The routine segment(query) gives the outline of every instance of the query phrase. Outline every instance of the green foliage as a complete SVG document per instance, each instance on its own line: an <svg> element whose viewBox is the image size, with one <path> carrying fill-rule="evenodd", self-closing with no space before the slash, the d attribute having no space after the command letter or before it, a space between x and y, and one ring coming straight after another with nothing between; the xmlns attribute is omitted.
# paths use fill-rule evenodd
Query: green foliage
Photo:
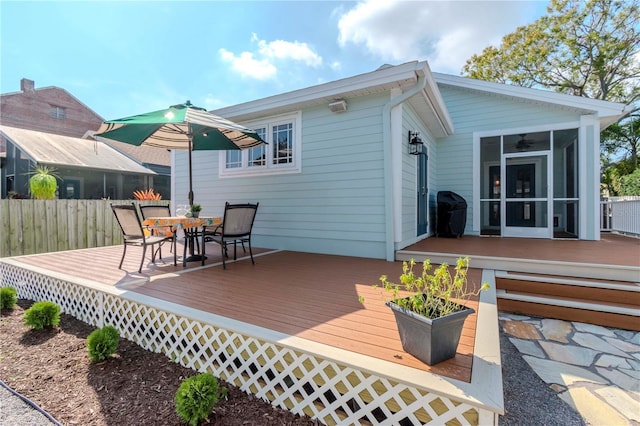
<svg viewBox="0 0 640 426"><path fill-rule="evenodd" d="M489 285L485 282L476 292L467 290L467 277L469 258L458 258L455 268L455 273L452 277L448 264L443 263L432 272L433 266L429 259L424 260L421 274L415 274L413 270L416 263L413 259L409 262L403 262L403 272L400 276L400 284L396 284L389 281L386 275L380 277L382 291L389 295L392 302L399 306L431 319L438 318L463 309L463 303L473 295L478 295L480 291L488 289ZM401 296L402 291L412 293L406 297ZM364 303L364 299L360 296L360 302Z"/></svg>
<svg viewBox="0 0 640 426"><path fill-rule="evenodd" d="M623 196L640 196L640 168L637 168L633 173L625 175L620 177L619 182L619 190L618 195Z"/></svg>
<svg viewBox="0 0 640 426"><path fill-rule="evenodd" d="M605 163L610 163L612 157L622 157L623 161L628 162L628 170L620 175L632 173L639 165L638 158L638 154L640 150L640 115L630 115L619 122L611 125L604 130L601 134L601 152L604 158Z"/></svg>
<svg viewBox="0 0 640 426"><path fill-rule="evenodd" d="M208 373L203 373L184 380L181 384L175 395L176 411L180 418L190 425L195 426L202 420L207 419L213 408L218 402L220 398L226 397L227 391L225 387L220 387L217 379L212 375Z"/></svg>
<svg viewBox="0 0 640 426"><path fill-rule="evenodd" d="M41 301L35 303L28 309L24 312L23 319L25 324L37 330L40 330L46 327L51 327L58 326L60 321L60 306L50 301Z"/></svg>
<svg viewBox="0 0 640 426"><path fill-rule="evenodd" d="M32 198L39 199L54 199L57 186L57 181L55 173L54 174L55 169L45 166L38 166L29 180L29 185Z"/></svg>
<svg viewBox="0 0 640 426"><path fill-rule="evenodd" d="M634 168L630 160L626 159L610 165L606 169L603 174L602 181L602 189L605 196L636 196L640 195L640 167Z"/></svg>
<svg viewBox="0 0 640 426"><path fill-rule="evenodd" d="M640 3L632 1L628 2L615 0L551 0L546 15L528 25L520 27L503 38L500 47L489 46L479 55L472 56L463 67L463 74L473 78L530 87L538 87L579 96L629 103L640 97L640 86L637 81L640 74L640 64L635 59L640 51Z"/></svg>
<svg viewBox="0 0 640 426"><path fill-rule="evenodd" d="M103 361L115 353L118 347L120 335L118 330L112 326L105 326L95 330L88 336L87 341L88 354L91 361L96 362Z"/></svg>
<svg viewBox="0 0 640 426"><path fill-rule="evenodd" d="M201 205L199 204L193 204L192 206L191 204L190 211L193 213L197 213L201 211L202 209Z"/></svg>
<svg viewBox="0 0 640 426"><path fill-rule="evenodd" d="M2 287L0 290L0 309L12 309L16 305L17 301L17 292L15 288L11 287Z"/></svg>

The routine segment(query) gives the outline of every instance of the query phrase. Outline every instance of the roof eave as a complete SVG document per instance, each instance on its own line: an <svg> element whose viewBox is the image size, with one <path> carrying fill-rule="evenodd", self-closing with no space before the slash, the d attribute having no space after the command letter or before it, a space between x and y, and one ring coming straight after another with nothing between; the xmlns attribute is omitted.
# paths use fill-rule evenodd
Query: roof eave
<svg viewBox="0 0 640 426"><path fill-rule="evenodd" d="M401 87L413 85L417 80L417 72L424 67L422 62L413 61L400 65L378 70L339 80L293 91L243 103L218 109L211 112L226 118L238 120L248 120L256 117L274 113L284 109L293 110L308 106L321 104L339 98L348 99L353 94L361 90L370 88L392 86Z"/></svg>
<svg viewBox="0 0 640 426"><path fill-rule="evenodd" d="M479 80L459 76L437 73L433 73L435 81L440 84L493 93L495 94L519 98L529 101L558 105L568 107L583 111L586 114L596 114L601 124L601 128L604 128L628 114L631 110L631 106L626 104L570 95L561 93L538 89L515 86Z"/></svg>

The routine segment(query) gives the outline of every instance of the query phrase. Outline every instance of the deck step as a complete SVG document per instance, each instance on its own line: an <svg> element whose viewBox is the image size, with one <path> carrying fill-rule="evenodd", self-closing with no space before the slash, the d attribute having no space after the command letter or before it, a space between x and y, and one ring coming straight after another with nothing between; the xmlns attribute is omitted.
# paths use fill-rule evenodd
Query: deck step
<svg viewBox="0 0 640 426"><path fill-rule="evenodd" d="M496 291L499 309L507 311L567 320L640 331L640 283L630 282L607 280L600 280L533 274L512 273L504 271L496 271Z"/></svg>

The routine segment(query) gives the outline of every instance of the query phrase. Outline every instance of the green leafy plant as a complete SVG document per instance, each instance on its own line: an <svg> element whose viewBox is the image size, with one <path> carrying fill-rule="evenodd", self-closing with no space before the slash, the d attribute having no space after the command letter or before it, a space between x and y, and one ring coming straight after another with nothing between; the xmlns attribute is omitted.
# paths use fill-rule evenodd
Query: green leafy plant
<svg viewBox="0 0 640 426"><path fill-rule="evenodd" d="M227 389L219 386L218 380L212 375L208 373L203 373L186 379L182 382L175 395L176 412L182 420L190 425L195 426L202 420L207 419L213 408L219 401L227 395Z"/></svg>
<svg viewBox="0 0 640 426"><path fill-rule="evenodd" d="M17 301L17 292L15 288L11 287L2 287L0 290L0 309L12 309L16 305Z"/></svg>
<svg viewBox="0 0 640 426"><path fill-rule="evenodd" d="M88 336L87 341L88 354L91 361L96 362L102 361L108 358L115 353L118 347L120 335L118 330L112 326L105 326L95 330Z"/></svg>
<svg viewBox="0 0 640 426"><path fill-rule="evenodd" d="M192 206L191 204L190 211L193 213L199 213L202 209L201 205L199 204L193 204Z"/></svg>
<svg viewBox="0 0 640 426"><path fill-rule="evenodd" d="M41 301L35 303L28 309L24 312L23 319L25 324L37 330L40 330L46 327L54 327L59 325L60 319L60 306L50 301Z"/></svg>
<svg viewBox="0 0 640 426"><path fill-rule="evenodd" d="M36 199L54 199L57 188L57 177L55 173L55 169L47 166L38 166L32 175L29 180L29 184L31 196Z"/></svg>
<svg viewBox="0 0 640 426"><path fill-rule="evenodd" d="M443 263L432 271L433 266L428 258L422 264L422 272L418 274L414 273L415 261L403 262L403 273L399 276L400 283L396 284L389 281L386 275L380 277L381 284L375 284L374 288L381 288L389 297L391 302L400 307L431 319L439 318L464 309L464 302L474 295L478 295L480 291L488 289L489 285L485 283L476 291L469 291L467 287L467 277L469 257L457 259L454 273L452 276L448 263ZM412 293L406 297L401 297L402 291ZM364 303L362 295L359 302Z"/></svg>

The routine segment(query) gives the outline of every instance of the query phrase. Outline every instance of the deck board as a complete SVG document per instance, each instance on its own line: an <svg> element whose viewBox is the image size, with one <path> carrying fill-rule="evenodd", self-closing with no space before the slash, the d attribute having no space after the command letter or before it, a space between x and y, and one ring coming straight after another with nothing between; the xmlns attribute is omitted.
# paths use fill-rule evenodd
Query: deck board
<svg viewBox="0 0 640 426"><path fill-rule="evenodd" d="M165 246L163 257L154 264L145 261L142 273L137 273L141 252L130 249L121 270L117 268L122 252L121 245L99 248L51 253L12 258L21 263L123 289L258 326L290 335L413 368L468 382L471 377L477 314L472 315L466 319L456 358L430 367L402 351L392 312L384 306L380 291L371 287L384 273L393 280L401 274L401 263L380 260L282 251L273 253L265 249L255 248L256 266L247 259L228 264L223 271L219 250L208 246L206 266L202 269L199 262L190 263L184 269L179 259L177 266L173 267L173 256ZM407 250L461 254L472 256L487 256L555 260L612 264L640 265L640 240L611 234L603 234L602 241L526 240L512 238L464 237L459 239L431 238L410 246ZM475 286L480 285L481 270L469 269L469 281ZM364 306L357 301L360 295L365 297ZM468 305L477 309L475 300ZM178 254L182 255L182 246L178 245Z"/></svg>
<svg viewBox="0 0 640 426"><path fill-rule="evenodd" d="M129 249L122 271L117 268L122 252L121 245L101 248L51 253L16 258L22 263L90 280L258 326L278 332L424 371L469 382L471 378L476 315L467 318L456 357L435 366L428 366L402 350L393 314L384 304L380 292L371 287L384 273L391 278L400 276L402 263L379 260L283 251L256 256L256 265L252 265L248 259L228 264L225 271L221 265L212 265L220 261L220 255L208 249L205 269L198 262L190 263L185 270L179 260L177 268L173 266L173 256L167 249L163 250L163 257L155 265L145 262L141 275L137 271L141 252ZM470 270L469 281L478 286L481 275L481 270ZM364 305L358 302L359 295L366 297ZM267 253L265 249L255 249L254 254ZM469 305L477 310L477 301L469 301Z"/></svg>
<svg viewBox="0 0 640 426"><path fill-rule="evenodd" d="M529 259L612 265L619 265L640 267L640 239L611 233L602 233L599 241L577 240L559 240L465 236L458 238L431 238L425 239L404 249L408 251L447 253L469 255L473 261L473 255L481 256Z"/></svg>

